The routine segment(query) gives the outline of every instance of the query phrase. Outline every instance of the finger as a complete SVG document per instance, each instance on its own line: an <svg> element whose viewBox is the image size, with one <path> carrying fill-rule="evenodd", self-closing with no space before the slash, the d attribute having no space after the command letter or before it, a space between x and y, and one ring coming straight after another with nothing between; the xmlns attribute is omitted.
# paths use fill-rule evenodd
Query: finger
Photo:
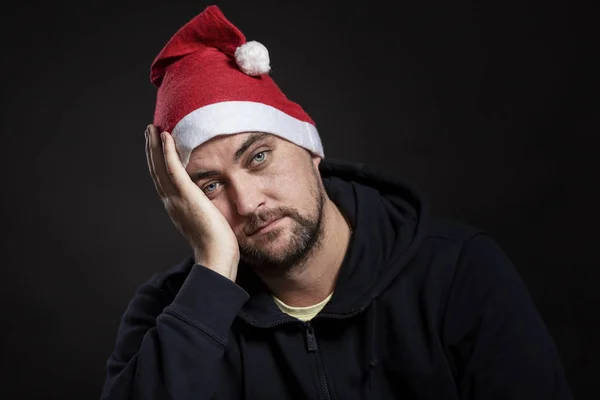
<svg viewBox="0 0 600 400"><path fill-rule="evenodd" d="M165 170L161 147L160 139L158 137L158 129L152 124L147 127L146 155L148 163L148 167L156 189L161 198L165 199L171 190L170 186L170 182Z"/></svg>
<svg viewBox="0 0 600 400"><path fill-rule="evenodd" d="M161 135L163 143L163 150L167 173L172 183L179 192L187 191L191 186L196 187L191 180L181 162L178 153L177 153L174 141L171 135L167 132L163 132Z"/></svg>
<svg viewBox="0 0 600 400"><path fill-rule="evenodd" d="M165 195L165 194L160 185L157 178L152 158L152 148L151 150L152 142L152 131L153 125L148 125L145 132L145 150L148 168L151 177L156 190L162 199Z"/></svg>

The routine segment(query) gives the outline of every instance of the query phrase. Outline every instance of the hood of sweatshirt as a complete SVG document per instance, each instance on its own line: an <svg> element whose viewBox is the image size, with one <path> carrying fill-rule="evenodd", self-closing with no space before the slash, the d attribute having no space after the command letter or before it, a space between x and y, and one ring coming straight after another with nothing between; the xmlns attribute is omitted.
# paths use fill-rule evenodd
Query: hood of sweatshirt
<svg viewBox="0 0 600 400"><path fill-rule="evenodd" d="M403 179L360 163L324 158L318 166L328 197L333 201L348 220L353 230L348 248L340 269L333 296L319 315L342 319L360 313L395 279L401 274L425 237L429 221L429 205L420 190ZM238 314L245 321L257 327L267 327L289 320L289 316L282 314L274 302L269 290L249 268L240 265L237 283L247 291L250 297Z"/></svg>

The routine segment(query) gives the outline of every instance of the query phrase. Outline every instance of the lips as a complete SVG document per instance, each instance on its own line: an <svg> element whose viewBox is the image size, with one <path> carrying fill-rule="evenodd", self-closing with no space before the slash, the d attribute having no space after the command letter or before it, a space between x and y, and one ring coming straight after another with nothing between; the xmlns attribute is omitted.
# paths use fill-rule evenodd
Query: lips
<svg viewBox="0 0 600 400"><path fill-rule="evenodd" d="M284 217L280 217L272 220L260 226L249 235L250 236L254 235L255 234L264 228L279 220Z"/></svg>

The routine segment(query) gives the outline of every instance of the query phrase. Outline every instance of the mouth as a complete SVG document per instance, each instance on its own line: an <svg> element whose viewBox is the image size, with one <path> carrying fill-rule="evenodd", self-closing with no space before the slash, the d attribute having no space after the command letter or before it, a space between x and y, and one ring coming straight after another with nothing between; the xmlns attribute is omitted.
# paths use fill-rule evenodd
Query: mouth
<svg viewBox="0 0 600 400"><path fill-rule="evenodd" d="M253 236L269 229L275 224L282 219L284 218L282 217L278 218L277 218L260 226L249 235L249 236Z"/></svg>

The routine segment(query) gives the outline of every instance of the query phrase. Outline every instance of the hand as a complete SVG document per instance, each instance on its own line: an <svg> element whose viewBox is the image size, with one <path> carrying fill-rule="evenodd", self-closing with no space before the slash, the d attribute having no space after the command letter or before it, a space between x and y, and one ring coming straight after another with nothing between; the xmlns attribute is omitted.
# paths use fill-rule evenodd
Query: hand
<svg viewBox="0 0 600 400"><path fill-rule="evenodd" d="M164 131L162 141L157 128L151 124L146 130L146 154L149 170L157 191L163 202L167 212L176 227L189 243L194 251L196 263L211 269L230 279L235 282L240 255L238 241L225 218L197 185L189 177L178 156L172 136Z"/></svg>

